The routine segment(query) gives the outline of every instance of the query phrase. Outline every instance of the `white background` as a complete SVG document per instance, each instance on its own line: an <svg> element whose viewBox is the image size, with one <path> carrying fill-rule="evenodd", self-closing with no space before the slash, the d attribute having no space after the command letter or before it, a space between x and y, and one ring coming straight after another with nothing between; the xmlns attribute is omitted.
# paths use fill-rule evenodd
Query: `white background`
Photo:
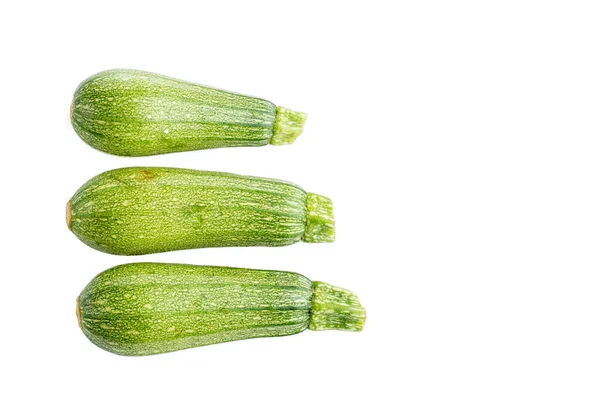
<svg viewBox="0 0 600 400"><path fill-rule="evenodd" d="M600 11L596 1L458 1L272 2L254 1L132 2L94 1L4 2L0 10L1 181L1 337L1 398L120 399L217 399L598 399L600 395L600 139ZM132 261L158 261L289 270L356 291L369 315L362 333L307 331L295 336L242 341L141 358L120 357L96 348L79 330L74 313L76 297L93 276L111 266ZM283 248L203 249L137 257L116 257L87 248L67 230L63 206L84 181L107 169L135 165L172 166L223 171L285 179L334 199L338 238L335 244L299 244ZM210 150L141 158L120 158L90 149L71 129L67 114L74 89L87 76L109 68L137 68L260 97L309 114L304 134L291 146Z"/></svg>

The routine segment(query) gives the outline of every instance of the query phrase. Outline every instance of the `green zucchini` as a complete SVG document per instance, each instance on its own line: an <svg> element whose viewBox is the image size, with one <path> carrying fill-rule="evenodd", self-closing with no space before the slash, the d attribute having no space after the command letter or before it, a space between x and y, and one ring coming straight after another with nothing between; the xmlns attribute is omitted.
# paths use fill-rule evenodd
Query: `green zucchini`
<svg viewBox="0 0 600 400"><path fill-rule="evenodd" d="M326 197L306 192L298 186L283 181L224 173L171 168L147 167L132 167L107 171L93 178L82 186L67 204L67 224L74 234L87 245L104 252L123 255L135 255L204 247L245 246L282 246L301 241L312 243L334 241L335 231L332 201Z"/></svg>
<svg viewBox="0 0 600 400"><path fill-rule="evenodd" d="M103 349L120 355L137 356L163 353L223 342L253 338L291 335L308 330L332 330L361 331L367 315L353 292L321 282L313 282L298 273L237 268L155 263L135 263L121 265L102 272L87 285L77 300L77 315L80 327L92 342Z"/></svg>
<svg viewBox="0 0 600 400"><path fill-rule="evenodd" d="M119 69L105 71L92 76L81 83L75 92L71 109L71 122L78 135L93 148L112 154L126 156L141 156L222 147L277 145L293 143L303 130L306 114L279 107L266 100L233 93L143 71Z"/></svg>

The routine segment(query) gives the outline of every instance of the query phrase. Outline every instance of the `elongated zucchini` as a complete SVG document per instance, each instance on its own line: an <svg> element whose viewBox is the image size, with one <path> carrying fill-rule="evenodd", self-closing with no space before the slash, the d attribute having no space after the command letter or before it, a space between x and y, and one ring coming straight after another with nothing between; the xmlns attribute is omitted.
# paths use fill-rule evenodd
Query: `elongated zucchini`
<svg viewBox="0 0 600 400"><path fill-rule="evenodd" d="M92 76L81 83L75 92L71 109L71 119L73 127L80 137L92 147L108 153L125 156L141 156L201 149L224 147L276 145L293 143L303 130L306 114L279 107L268 101L208 87L144 71L119 69L105 71Z"/></svg>
<svg viewBox="0 0 600 400"><path fill-rule="evenodd" d="M77 316L81 329L94 344L116 354L134 356L157 354L223 342L252 338L290 335L302 332L306 329L361 331L367 315L353 292L321 282L313 282L298 273L237 268L155 263L135 263L121 265L102 272L87 285L77 300Z"/></svg>
<svg viewBox="0 0 600 400"><path fill-rule="evenodd" d="M204 247L243 246L280 246L292 244L301 240L305 242L333 242L335 237L332 202L328 198L312 193L307 193L296 185L282 181L224 173L170 168L146 167L133 167L107 171L91 179L78 190L67 205L67 224L76 236L91 247L111 254L134 255Z"/></svg>

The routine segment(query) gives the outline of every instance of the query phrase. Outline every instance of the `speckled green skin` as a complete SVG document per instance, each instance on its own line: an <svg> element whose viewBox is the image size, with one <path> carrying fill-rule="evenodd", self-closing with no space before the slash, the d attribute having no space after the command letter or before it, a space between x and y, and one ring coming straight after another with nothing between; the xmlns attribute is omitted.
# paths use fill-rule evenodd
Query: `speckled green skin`
<svg viewBox="0 0 600 400"><path fill-rule="evenodd" d="M302 131L306 114L277 107L269 101L224 91L144 71L118 69L106 71L92 76L80 84L74 95L71 113L72 125L80 137L92 147L108 153L125 156L139 156L222 147L247 146L262 146L270 143L277 144L292 143Z"/></svg>
<svg viewBox="0 0 600 400"><path fill-rule="evenodd" d="M307 206L307 193L296 185L282 181L224 173L170 168L146 167L133 167L108 171L93 178L82 186L68 204L67 223L75 235L86 244L101 251L114 254L133 255L153 253L192 248L234 246L280 246L292 244L301 240L308 242L330 242L334 240L334 228L333 213L330 199L310 193L310 199L321 199L316 206L312 200Z"/></svg>
<svg viewBox="0 0 600 400"><path fill-rule="evenodd" d="M308 328L316 330L331 329L360 331L365 323L366 313L352 292L320 282L312 282L300 274L289 272L157 263L135 263L117 266L98 275L89 283L78 298L77 313L81 329L94 344L116 354L132 356L150 355L235 340L296 334Z"/></svg>
<svg viewBox="0 0 600 400"><path fill-rule="evenodd" d="M291 335L305 330L309 325L312 290L311 281L301 275L287 272L254 270L222 267L203 267L173 264L138 263L122 265L105 271L92 280L80 295L79 302L82 330L93 343L106 350L123 355L148 355L217 343L259 337Z"/></svg>

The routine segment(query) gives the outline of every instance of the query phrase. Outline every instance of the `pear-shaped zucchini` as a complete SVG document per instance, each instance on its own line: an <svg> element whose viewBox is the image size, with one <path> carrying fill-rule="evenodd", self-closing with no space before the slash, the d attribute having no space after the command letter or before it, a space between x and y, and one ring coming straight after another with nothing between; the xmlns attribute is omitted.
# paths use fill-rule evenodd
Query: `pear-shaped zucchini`
<svg viewBox="0 0 600 400"><path fill-rule="evenodd" d="M74 129L83 140L94 148L112 154L126 156L141 156L222 147L277 145L292 143L302 132L306 114L279 107L268 101L204 86L144 71L118 69L105 71L92 76L81 83L75 92L71 109L71 119Z"/></svg>
<svg viewBox="0 0 600 400"><path fill-rule="evenodd" d="M335 237L332 202L328 198L312 193L308 193L296 185L283 181L224 173L160 167L133 167L107 171L93 178L81 187L67 205L67 224L76 236L91 247L109 253L125 255L135 255L204 247L243 246L280 246L292 244L301 240L307 242L333 242Z"/></svg>
<svg viewBox="0 0 600 400"><path fill-rule="evenodd" d="M157 263L135 263L117 266L98 275L87 285L77 300L77 315L81 329L94 344L108 351L122 355L135 356L156 354L229 341L252 338L290 335L299 333L306 329L319 330L331 329L353 331L361 331L367 316L356 295L350 291L320 282L312 282L300 274L289 272Z"/></svg>

